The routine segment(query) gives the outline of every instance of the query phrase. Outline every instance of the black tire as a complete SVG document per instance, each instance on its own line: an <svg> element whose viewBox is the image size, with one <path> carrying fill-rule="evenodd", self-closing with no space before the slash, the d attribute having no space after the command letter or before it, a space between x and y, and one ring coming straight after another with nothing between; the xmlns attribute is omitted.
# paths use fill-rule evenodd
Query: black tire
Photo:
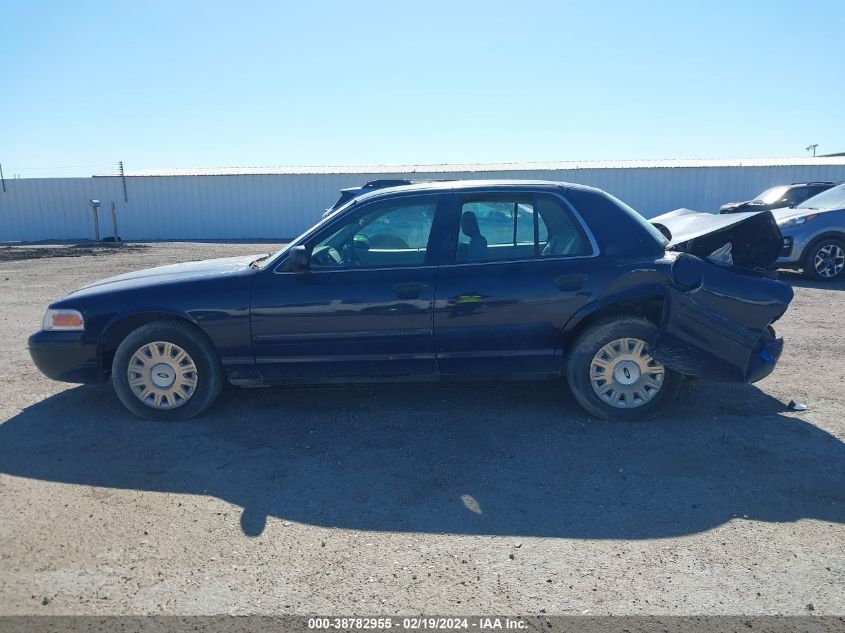
<svg viewBox="0 0 845 633"><path fill-rule="evenodd" d="M115 354L112 366L112 382L118 398L129 411L142 418L163 421L185 420L197 416L207 409L218 397L224 381L224 373L218 356L212 345L201 331L193 325L176 321L156 321L144 325L131 332L120 344ZM158 341L175 344L189 354L196 368L196 385L193 392L183 404L170 409L158 409L144 403L135 394L129 384L128 370L130 361L135 353L145 345Z"/></svg>
<svg viewBox="0 0 845 633"><path fill-rule="evenodd" d="M567 360L566 373L568 383L573 394L578 402L587 412L600 419L622 421L634 421L654 417L670 402L675 398L682 380L682 375L665 367L662 384L651 399L639 405L628 408L615 407L598 396L591 383L590 374L594 356L605 346L618 339L626 337L640 339L649 345L654 341L658 328L651 322L643 318L632 316L621 316L603 319L590 326L573 341Z"/></svg>
<svg viewBox="0 0 845 633"><path fill-rule="evenodd" d="M813 280L826 281L833 281L841 279L845 276L845 266L833 276L824 276L817 271L815 265L815 261L817 254L825 248L831 246L840 249L841 252L845 253L845 241L834 237L823 238L815 242L807 249L803 259L803 272L806 277Z"/></svg>

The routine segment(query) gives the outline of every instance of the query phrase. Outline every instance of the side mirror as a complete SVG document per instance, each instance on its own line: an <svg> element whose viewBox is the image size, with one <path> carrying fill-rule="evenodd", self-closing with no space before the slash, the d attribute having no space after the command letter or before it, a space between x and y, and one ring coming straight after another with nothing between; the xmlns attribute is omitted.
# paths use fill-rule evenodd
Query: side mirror
<svg viewBox="0 0 845 633"><path fill-rule="evenodd" d="M289 253L287 261L289 270L296 272L300 272L309 269L310 265L310 254L304 245L298 245L292 247Z"/></svg>

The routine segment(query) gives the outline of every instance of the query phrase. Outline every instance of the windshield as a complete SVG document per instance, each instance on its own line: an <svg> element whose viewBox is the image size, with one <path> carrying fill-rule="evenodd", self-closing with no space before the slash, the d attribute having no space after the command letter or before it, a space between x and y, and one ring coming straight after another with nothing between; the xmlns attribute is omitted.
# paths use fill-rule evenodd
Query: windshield
<svg viewBox="0 0 845 633"><path fill-rule="evenodd" d="M644 218L641 214L631 207L611 194L604 192L604 194L620 207L634 219L654 237L663 248L666 248L669 242L660 230Z"/></svg>
<svg viewBox="0 0 845 633"><path fill-rule="evenodd" d="M254 262L254 266L258 268L263 268L275 261L293 245L299 243L308 235L324 223L338 216L338 212L349 207L357 201L354 197L341 207L322 217L322 219L314 225L310 227L300 235L292 240L268 257Z"/></svg>
<svg viewBox="0 0 845 633"><path fill-rule="evenodd" d="M845 184L841 184L806 200L796 208L816 210L823 210L845 208Z"/></svg>
<svg viewBox="0 0 845 633"><path fill-rule="evenodd" d="M779 186L768 189L753 199L754 201L766 204L771 204L783 197L789 188L786 186Z"/></svg>

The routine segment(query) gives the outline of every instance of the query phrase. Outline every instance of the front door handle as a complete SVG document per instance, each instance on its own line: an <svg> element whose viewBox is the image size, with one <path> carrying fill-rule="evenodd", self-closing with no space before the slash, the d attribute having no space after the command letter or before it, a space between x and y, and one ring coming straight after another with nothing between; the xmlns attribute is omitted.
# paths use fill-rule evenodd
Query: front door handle
<svg viewBox="0 0 845 633"><path fill-rule="evenodd" d="M393 288L398 298L404 300L409 300L418 299L421 295L423 290L427 288L428 284L412 283L407 284L397 284L393 286Z"/></svg>

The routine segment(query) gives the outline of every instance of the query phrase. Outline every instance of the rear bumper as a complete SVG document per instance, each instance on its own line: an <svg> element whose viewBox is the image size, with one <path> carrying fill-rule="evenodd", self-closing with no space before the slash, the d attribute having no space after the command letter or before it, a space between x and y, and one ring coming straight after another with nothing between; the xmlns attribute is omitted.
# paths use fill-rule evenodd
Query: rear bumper
<svg viewBox="0 0 845 633"><path fill-rule="evenodd" d="M664 311L664 316L652 354L656 360L681 373L711 380L729 382L757 382L772 372L783 350L783 340L777 338L771 324L783 315L793 297L792 289L788 285L765 276L717 266L682 253L675 261L672 273L680 287L670 289Z"/></svg>
<svg viewBox="0 0 845 633"><path fill-rule="evenodd" d="M73 383L101 383L103 377L99 365L96 342L85 341L84 332L47 332L39 330L28 339L29 351L35 365L45 376L54 380Z"/></svg>
<svg viewBox="0 0 845 633"><path fill-rule="evenodd" d="M777 338L774 329L769 326L754 349L749 359L749 363L746 372L746 381L752 383L759 381L771 374L780 358L784 344L783 338Z"/></svg>
<svg viewBox="0 0 845 633"><path fill-rule="evenodd" d="M681 324L681 331L674 326L660 333L657 345L653 352L655 358L669 367L683 374L720 382L757 382L772 373L783 351L784 340L775 336L774 329L769 326L759 338L754 342L734 331L728 331L712 322L708 324L702 319L697 318Z"/></svg>

